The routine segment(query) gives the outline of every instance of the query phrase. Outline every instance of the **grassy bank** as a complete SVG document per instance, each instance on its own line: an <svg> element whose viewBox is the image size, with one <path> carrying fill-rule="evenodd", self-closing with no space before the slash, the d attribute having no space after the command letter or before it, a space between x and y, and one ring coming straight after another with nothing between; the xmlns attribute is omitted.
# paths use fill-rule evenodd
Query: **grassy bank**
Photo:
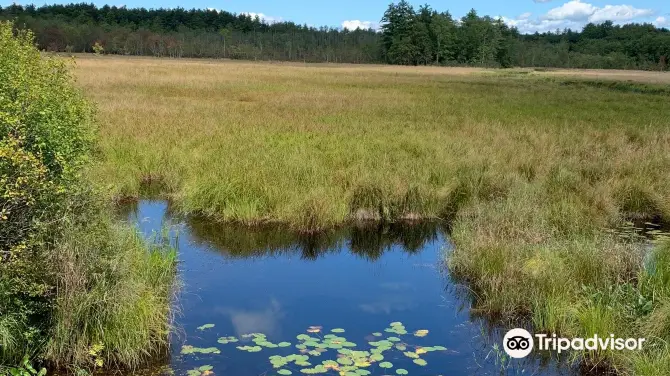
<svg viewBox="0 0 670 376"><path fill-rule="evenodd" d="M668 244L656 245L652 256L630 232L615 231L630 221L670 224L670 101L667 92L667 76L632 72L629 77L601 72L486 71L467 69L319 65L315 66L230 62L80 57L76 72L86 93L100 104L101 162L90 172L116 199L141 196L143 183L157 184L177 212L207 216L215 220L244 222L280 221L302 230L314 230L358 219L386 219L439 218L451 221L455 248L448 261L454 275L471 284L476 309L509 317L529 317L538 329L575 335L649 336L651 345L645 353L594 353L577 355L586 365L605 364L625 372L647 375L667 372L668 308ZM632 79L635 83L582 81L598 73L600 79Z"/></svg>
<svg viewBox="0 0 670 376"><path fill-rule="evenodd" d="M68 65L60 59L43 57L33 45L31 33L13 32L11 23L0 23L0 375L33 375L37 373L31 366L75 372L104 368L133 368L167 347L167 334L170 329L172 287L174 282L175 252L164 244L148 245L132 228L116 225L108 202L83 174L92 159L97 137L94 121L94 109L73 84Z"/></svg>
<svg viewBox="0 0 670 376"><path fill-rule="evenodd" d="M471 195L490 200L543 188L557 195L575 193L577 213L594 227L604 226L627 215L668 215L668 139L668 96L630 92L601 87L562 85L558 75L550 82L541 75L514 75L484 74L472 69L456 70L430 68L329 66L302 66L225 62L83 57L78 60L78 77L87 94L100 104L102 162L93 172L117 198L139 196L143 182L159 183L181 212L205 214L220 220L244 221L279 220L304 229L327 226L357 217L442 217L451 215ZM582 225L562 216L560 212L571 208L555 208L555 219L566 231Z"/></svg>

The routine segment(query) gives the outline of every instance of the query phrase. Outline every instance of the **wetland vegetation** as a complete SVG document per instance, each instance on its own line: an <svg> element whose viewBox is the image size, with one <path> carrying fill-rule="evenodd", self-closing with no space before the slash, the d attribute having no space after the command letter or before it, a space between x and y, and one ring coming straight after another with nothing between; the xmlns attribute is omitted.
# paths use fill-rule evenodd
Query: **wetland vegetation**
<svg viewBox="0 0 670 376"><path fill-rule="evenodd" d="M62 369L72 372L103 367L136 367L168 345L176 254L162 244L150 245L129 226L120 225L113 217L109 202L84 175L84 170L90 161L97 137L92 106L74 85L67 63L58 58L44 58L36 48L29 32L13 34L13 24L2 22L0 26L0 374L37 375L30 363L53 370Z"/></svg>
<svg viewBox="0 0 670 376"><path fill-rule="evenodd" d="M102 160L91 173L115 199L140 198L144 182L157 183L176 213L205 217L212 221L253 225L280 223L298 231L312 232L363 220L397 222L420 219L439 219L449 223L454 249L447 258L450 271L472 287L474 308L480 312L531 319L536 329L576 336L597 333L639 333L659 339L644 354L588 353L574 355L591 366L606 364L623 372L646 369L661 370L668 365L664 311L667 286L664 281L666 242L649 251L642 241L609 230L625 227L629 221L663 226L670 220L670 130L666 75L631 75L638 83L607 84L607 76L593 84L578 72L496 71L453 69L358 66L322 66L92 57L79 58L77 72L81 86L100 106Z"/></svg>
<svg viewBox="0 0 670 376"><path fill-rule="evenodd" d="M16 365L27 355L38 364L73 371L104 367L134 369L160 354L176 358L177 371L197 376L218 372L209 364L184 360L184 356L223 355L219 346L246 339L240 350L253 353L273 346L288 351L268 360L286 373L285 365L308 360L292 352L297 338L308 351L347 343L338 332L317 340L305 329L346 328L360 344L393 340L358 341L393 323L472 340L472 317L463 314L454 303L444 304L459 317L453 321L440 305L445 286L441 274L407 264L412 257L430 256L430 264L447 270L450 284L468 287L464 305L470 313L495 319L504 327L523 321L534 329L572 337L602 336L647 337L644 352L572 352L566 369L613 370L624 375L670 374L670 241L661 232L670 222L670 106L667 74L646 72L560 71L384 66L323 65L89 56L76 56L74 84L64 59L40 55L27 34L14 35L11 24L2 24L0 36L0 179L0 252L0 357L3 365ZM112 218L110 204L137 201L150 194L169 203L169 216L188 225L185 242L168 234L152 242ZM364 376L367 366L380 347L375 346L309 365L309 374L354 366L350 371ZM435 361L438 368L466 374L500 348L482 340L485 354ZM232 372L266 371L267 361L224 354ZM172 307L177 254L168 244L179 242L184 269L179 271L189 291ZM566 364L545 354L528 360L518 371L539 366L546 375ZM415 344L404 338L401 345L435 349L430 356L442 355L440 345L467 353L460 342ZM171 324L175 307L183 307L185 339L175 339ZM396 374L410 373L418 358L400 354L401 366L387 359ZM499 359L487 371L507 371L511 363ZM402 279L403 299L383 289L400 287L395 279ZM390 266L394 272L377 281L374 272ZM225 326L213 341L191 345ZM227 317L210 327L210 317ZM297 247L301 261L292 265ZM162 211L148 216L163 219Z"/></svg>

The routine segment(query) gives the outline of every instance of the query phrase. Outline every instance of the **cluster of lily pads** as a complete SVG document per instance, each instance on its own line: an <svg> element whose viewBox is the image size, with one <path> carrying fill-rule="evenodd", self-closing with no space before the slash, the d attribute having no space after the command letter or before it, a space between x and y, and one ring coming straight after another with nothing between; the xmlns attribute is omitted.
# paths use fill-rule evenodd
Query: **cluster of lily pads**
<svg viewBox="0 0 670 376"><path fill-rule="evenodd" d="M210 365L205 365L198 368L187 371L187 375L190 376L207 376L213 374L212 369L214 368Z"/></svg>
<svg viewBox="0 0 670 376"><path fill-rule="evenodd" d="M294 346L300 353L285 356L273 355L269 357L270 363L278 375L286 376L294 374L290 368L300 368L300 372L304 374L323 374L332 371L337 372L342 376L366 376L371 374L370 368L379 367L386 373L395 366L387 360L388 353L392 352L401 353L406 357L411 359L416 366L427 366L427 361L420 356L430 352L448 350L442 346L435 346L425 347L408 344L399 337L409 333L403 324L399 322L393 322L383 331L393 334L384 339L384 333L378 332L372 333L371 339L379 339L367 342L370 348L366 350L356 350L357 344L350 341L341 334L346 331L340 328L332 329L328 334L322 335L322 326L312 326L307 329L307 334L300 334L295 338L299 341ZM238 350L254 353L261 351L265 348L269 349L290 347L291 343L287 342L271 343L263 333L242 334L241 339L251 340L255 345L235 346ZM201 349L191 346L182 346L182 354L207 353L219 353L218 349L214 348ZM206 376L212 373L211 366L204 366L187 372L189 376ZM240 342L238 338L231 336L218 338L218 343L223 344ZM412 332L414 337L425 337L430 331L423 329ZM329 351L336 352L336 358L322 360L318 359ZM407 375L409 371L397 367L394 374L401 375ZM197 329L203 330L213 328L210 323Z"/></svg>

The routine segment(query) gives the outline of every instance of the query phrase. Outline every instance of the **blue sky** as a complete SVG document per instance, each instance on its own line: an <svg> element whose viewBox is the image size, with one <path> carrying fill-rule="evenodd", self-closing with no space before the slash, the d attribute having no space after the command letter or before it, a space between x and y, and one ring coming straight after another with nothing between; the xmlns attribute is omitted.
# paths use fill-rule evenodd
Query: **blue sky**
<svg viewBox="0 0 670 376"><path fill-rule="evenodd" d="M416 7L427 2L438 11L449 10L455 17L460 17L474 7L479 13L502 17L508 24L516 26L523 32L546 31L566 27L579 28L588 22L601 22L606 19L611 19L618 23L635 22L652 22L659 26L670 27L670 2L665 0L485 0L457 1L433 0L435 1L409 1ZM335 2L322 2L311 0L287 0L281 1L261 0L93 0L96 5L110 4L118 6L156 8L161 7L210 8L240 13L248 13L257 14L269 21L284 20L316 26L322 25L354 28L358 26L376 27L390 0L342 0ZM54 0L18 0L19 5L33 3L37 5L52 4ZM61 3L86 0L55 1ZM0 0L0 4L7 5L7 1Z"/></svg>

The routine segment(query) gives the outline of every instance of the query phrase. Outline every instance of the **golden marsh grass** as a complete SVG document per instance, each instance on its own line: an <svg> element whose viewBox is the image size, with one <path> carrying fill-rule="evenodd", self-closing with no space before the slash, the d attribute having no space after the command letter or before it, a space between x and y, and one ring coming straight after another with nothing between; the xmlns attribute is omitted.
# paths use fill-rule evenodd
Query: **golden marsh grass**
<svg viewBox="0 0 670 376"><path fill-rule="evenodd" d="M274 220L319 227L343 222L357 213L393 217L410 216L439 217L462 172L473 168L510 176L524 176L518 172L529 168L539 180L554 166L569 162L579 169L593 169L602 182L621 169L635 170L654 161L664 161L668 138L667 97L565 87L538 78L472 74L482 70L466 68L402 67L275 64L226 61L80 57L76 60L79 83L98 104L101 125L103 162L95 172L116 197L139 196L142 181L160 181L167 193L184 212L202 212L218 219L247 221ZM662 184L649 175L650 186Z"/></svg>

